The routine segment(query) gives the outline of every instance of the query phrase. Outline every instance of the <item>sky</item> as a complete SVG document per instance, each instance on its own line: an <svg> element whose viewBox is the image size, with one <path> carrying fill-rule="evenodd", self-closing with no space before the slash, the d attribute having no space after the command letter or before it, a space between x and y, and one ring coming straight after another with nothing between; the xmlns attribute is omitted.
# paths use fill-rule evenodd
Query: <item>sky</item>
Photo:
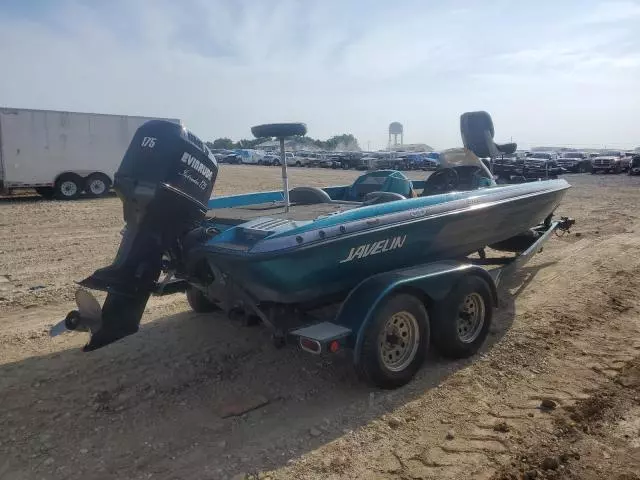
<svg viewBox="0 0 640 480"><path fill-rule="evenodd" d="M387 144L387 127L392 120L403 123L406 143L426 143L439 149L460 146L459 117L464 111L485 110L493 116L497 141L515 141L525 148L537 145L632 148L640 145L640 1L569 0L524 2L515 0L454 1L404 0L386 1L368 0L0 0L0 106L153 116L179 118L196 134L207 141L220 137L251 138L250 127L259 123L305 121L310 136L325 139L335 134L354 133L362 147L381 148Z"/></svg>

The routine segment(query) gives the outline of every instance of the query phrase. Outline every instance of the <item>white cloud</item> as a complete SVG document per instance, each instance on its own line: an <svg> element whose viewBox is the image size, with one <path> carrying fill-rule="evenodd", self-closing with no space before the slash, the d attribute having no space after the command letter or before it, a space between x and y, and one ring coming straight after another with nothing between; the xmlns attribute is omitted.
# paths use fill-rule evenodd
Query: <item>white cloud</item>
<svg viewBox="0 0 640 480"><path fill-rule="evenodd" d="M577 17L577 23L590 24L595 24L614 23L622 21L628 21L635 22L640 15L640 3L633 1L606 1L597 5L591 12Z"/></svg>
<svg viewBox="0 0 640 480"><path fill-rule="evenodd" d="M507 10L508 2L494 1L479 6L465 1L440 9L416 0L397 3L277 0L273 2L229 0L210 1L126 0L93 4L68 0L50 14L0 12L0 105L180 117L202 137L249 137L252 124L273 121L306 121L312 136L322 137L352 131L363 144L385 145L387 123L398 120L405 124L405 141L430 143L443 147L459 144L458 117L464 110L487 109L495 116L497 135L523 141L566 138L601 143L636 142L637 121L629 106L638 106L637 84L639 40L631 27L612 24L588 31L546 16L544 24L530 18L537 10L514 12ZM588 17L581 2L574 7L558 6L558 19ZM607 22L616 22L613 13L634 12L633 3L617 3ZM538 112L543 112L547 120L531 122ZM615 129L607 120L616 117ZM603 13L597 5L591 14ZM588 114L592 105L597 117Z"/></svg>

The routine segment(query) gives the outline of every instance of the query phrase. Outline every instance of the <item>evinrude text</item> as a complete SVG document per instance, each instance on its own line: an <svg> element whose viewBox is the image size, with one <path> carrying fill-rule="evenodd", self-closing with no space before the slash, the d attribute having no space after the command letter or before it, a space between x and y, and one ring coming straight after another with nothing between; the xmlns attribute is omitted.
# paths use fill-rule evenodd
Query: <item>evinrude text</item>
<svg viewBox="0 0 640 480"><path fill-rule="evenodd" d="M371 255L375 255L397 249L402 248L406 239L406 235L389 238L371 243L365 244L352 248L346 258L342 259L339 263L343 263L350 262L357 259L361 259Z"/></svg>
<svg viewBox="0 0 640 480"><path fill-rule="evenodd" d="M184 152L181 161L190 167L210 181L212 179L213 173L211 170L194 157L187 152Z"/></svg>

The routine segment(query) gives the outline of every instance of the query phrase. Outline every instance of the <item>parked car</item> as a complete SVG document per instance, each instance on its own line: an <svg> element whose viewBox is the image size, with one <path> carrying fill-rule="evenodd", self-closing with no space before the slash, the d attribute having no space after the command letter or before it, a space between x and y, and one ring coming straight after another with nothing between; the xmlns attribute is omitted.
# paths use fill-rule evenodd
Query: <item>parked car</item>
<svg viewBox="0 0 640 480"><path fill-rule="evenodd" d="M241 164L242 162L242 158L238 155L235 153L227 153L227 154L220 156L216 156L216 158L218 158L220 163L231 164Z"/></svg>
<svg viewBox="0 0 640 480"><path fill-rule="evenodd" d="M630 159L624 155L622 151L604 151L594 158L592 160L592 173L594 174L599 172L610 173L620 173L629 169Z"/></svg>
<svg viewBox="0 0 640 480"><path fill-rule="evenodd" d="M339 156L339 168L345 169L349 169L356 168L360 159L365 155L361 152L342 152Z"/></svg>
<svg viewBox="0 0 640 480"><path fill-rule="evenodd" d="M326 157L326 160L321 166L325 168L340 169L348 169L350 165L347 157L343 154L339 153L335 153Z"/></svg>
<svg viewBox="0 0 640 480"><path fill-rule="evenodd" d="M310 158L310 159L307 165L308 167L321 168L331 168L333 161L327 155L323 154L317 154L314 158Z"/></svg>
<svg viewBox="0 0 640 480"><path fill-rule="evenodd" d="M592 163L587 154L583 152L565 152L557 160L559 166L568 172L579 173L583 173L590 172L591 170Z"/></svg>
<svg viewBox="0 0 640 480"><path fill-rule="evenodd" d="M302 159L297 157L296 153L290 152L285 152L285 158L288 166L294 166L299 167L303 166ZM277 164L280 165L280 157Z"/></svg>
<svg viewBox="0 0 640 480"><path fill-rule="evenodd" d="M268 165L266 166L275 165L280 165L281 163L280 156L275 154L269 153L271 154L266 154L260 162L257 163L260 165Z"/></svg>
<svg viewBox="0 0 640 480"><path fill-rule="evenodd" d="M628 172L629 175L640 175L640 154L636 154L632 156L629 167Z"/></svg>
<svg viewBox="0 0 640 480"><path fill-rule="evenodd" d="M524 157L518 154L506 155L493 160L493 173L498 179L500 183L517 183L542 179L554 179L564 172L558 164L555 153L549 152L533 152Z"/></svg>
<svg viewBox="0 0 640 480"><path fill-rule="evenodd" d="M316 152L310 152L300 151L295 153L295 160L293 163L294 166L303 166L307 167L312 165L315 161L324 158L323 155ZM290 164L288 161L288 165Z"/></svg>
<svg viewBox="0 0 640 480"><path fill-rule="evenodd" d="M263 150L247 149L237 149L233 152L241 159L241 163L246 164L255 164L260 165L264 164L264 158L266 154Z"/></svg>
<svg viewBox="0 0 640 480"><path fill-rule="evenodd" d="M507 179L513 175L522 175L522 169L524 165L524 157L519 156L515 154L505 154L495 158L491 163L488 159L485 163L496 177Z"/></svg>
<svg viewBox="0 0 640 480"><path fill-rule="evenodd" d="M398 170L428 170L435 169L438 160L428 157L426 152L420 153L407 152L399 154L397 157L398 161Z"/></svg>
<svg viewBox="0 0 640 480"><path fill-rule="evenodd" d="M440 156L439 152L426 152L421 154L422 158L422 163L421 170L436 170L440 163Z"/></svg>
<svg viewBox="0 0 640 480"><path fill-rule="evenodd" d="M378 168L379 159L373 156L363 156L359 161L356 167L357 170L374 170Z"/></svg>
<svg viewBox="0 0 640 480"><path fill-rule="evenodd" d="M533 152L525 158L537 159L550 160L557 160L558 158L558 154L554 152Z"/></svg>

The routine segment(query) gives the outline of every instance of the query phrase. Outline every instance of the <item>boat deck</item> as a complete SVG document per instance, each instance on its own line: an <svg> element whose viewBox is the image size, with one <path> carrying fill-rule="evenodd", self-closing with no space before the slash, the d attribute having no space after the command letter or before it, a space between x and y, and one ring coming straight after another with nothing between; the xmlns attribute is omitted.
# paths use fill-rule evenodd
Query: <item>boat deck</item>
<svg viewBox="0 0 640 480"><path fill-rule="evenodd" d="M285 212L284 205L280 202L275 204L270 202L268 203L258 204L226 208L210 209L207 213L207 218L214 219L227 223L238 224L260 217L283 218L300 221L309 220L313 220L321 216L348 210L358 207L358 204L338 203L323 203L308 205L290 205L289 212Z"/></svg>

